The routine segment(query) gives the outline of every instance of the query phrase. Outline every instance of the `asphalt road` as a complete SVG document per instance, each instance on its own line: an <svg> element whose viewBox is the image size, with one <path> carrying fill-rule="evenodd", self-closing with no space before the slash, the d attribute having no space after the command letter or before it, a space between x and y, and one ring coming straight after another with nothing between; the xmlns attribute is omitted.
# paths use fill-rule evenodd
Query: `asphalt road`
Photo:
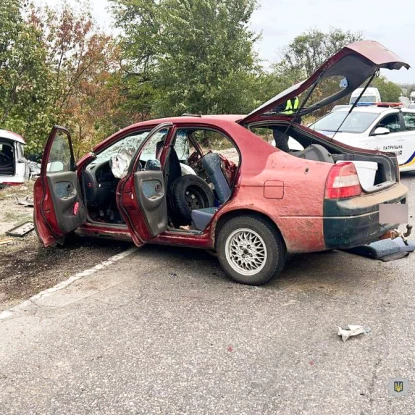
<svg viewBox="0 0 415 415"><path fill-rule="evenodd" d="M415 254L401 260L385 263L335 251L293 257L280 277L261 289L230 283L223 274L215 258L202 251L147 246L64 288L25 304L9 318L0 321L0 414L239 414L355 414L359 415L390 414L413 414L415 406L415 361L414 276ZM369 334L357 336L343 343L337 333L337 326L359 323L372 329ZM388 393L389 378L407 378L411 388L406 396L394 397ZM410 194L411 215L415 215L415 187ZM415 176L405 176L404 181L412 188L415 184Z"/></svg>

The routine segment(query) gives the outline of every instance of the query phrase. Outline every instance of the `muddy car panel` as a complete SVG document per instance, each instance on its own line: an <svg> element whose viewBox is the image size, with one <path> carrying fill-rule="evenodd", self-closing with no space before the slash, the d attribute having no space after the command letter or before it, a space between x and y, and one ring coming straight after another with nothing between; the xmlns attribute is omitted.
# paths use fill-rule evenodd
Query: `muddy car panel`
<svg viewBox="0 0 415 415"><path fill-rule="evenodd" d="M371 194L366 194L359 198L354 198L347 200L324 200L324 216L323 225L325 242L326 248L331 248L344 249L366 244L378 239L389 230L397 228L400 224L387 223L389 224L379 224L379 204L387 203L394 204L406 204L408 194L406 186L399 183L387 190L378 192Z"/></svg>

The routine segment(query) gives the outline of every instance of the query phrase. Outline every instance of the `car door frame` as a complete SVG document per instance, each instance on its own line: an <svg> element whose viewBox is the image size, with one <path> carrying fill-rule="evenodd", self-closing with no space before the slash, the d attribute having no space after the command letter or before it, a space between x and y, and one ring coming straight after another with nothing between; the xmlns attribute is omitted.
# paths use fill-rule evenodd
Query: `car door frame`
<svg viewBox="0 0 415 415"><path fill-rule="evenodd" d="M64 127L55 125L52 129L47 140L42 158L41 171L39 176L34 185L34 218L35 228L39 238L45 246L53 245L63 240L65 236L72 232L86 221L87 214L86 209L81 197L81 189L77 174L71 136L69 131ZM70 155L69 164L65 170L55 172L48 170L48 164L52 149L53 144L59 132L64 133L68 140Z"/></svg>
<svg viewBox="0 0 415 415"><path fill-rule="evenodd" d="M158 124L149 134L138 149L129 167L128 173L125 178L121 179L117 187L116 198L118 208L126 223L133 241L137 246L141 246L145 243L157 237L167 229L168 220L167 209L167 194L164 173L166 158L166 145L174 131L174 124L170 122ZM140 157L145 147L157 132L167 128L168 130L164 145L159 155L160 165L160 170L144 170L140 163ZM147 183L149 186L142 186ZM155 186L153 191L151 186Z"/></svg>
<svg viewBox="0 0 415 415"><path fill-rule="evenodd" d="M404 113L411 114L415 117L415 112L409 111L400 111L404 128L404 135L402 140L403 144L404 162L399 165L403 168L411 169L415 163L415 146L411 145L413 141L412 139L415 138L415 129L408 129L405 120Z"/></svg>
<svg viewBox="0 0 415 415"><path fill-rule="evenodd" d="M371 149L377 149L377 146L379 151L387 152L395 154L397 158L399 164L399 157L402 157L402 154L399 154L398 141L404 139L399 137L399 135L405 132L405 126L403 117L401 112L399 111L397 112L393 112L382 115L379 119L377 119L372 128L369 137L373 137L373 143L374 147ZM374 135L374 131L378 128L380 122L391 115L397 115L400 125L401 131L397 132L391 132L387 134L383 135ZM390 148L392 149L384 149L385 143L378 144L377 139L384 139L389 138L391 142L390 146L396 146L396 149ZM395 145L392 141L396 140Z"/></svg>

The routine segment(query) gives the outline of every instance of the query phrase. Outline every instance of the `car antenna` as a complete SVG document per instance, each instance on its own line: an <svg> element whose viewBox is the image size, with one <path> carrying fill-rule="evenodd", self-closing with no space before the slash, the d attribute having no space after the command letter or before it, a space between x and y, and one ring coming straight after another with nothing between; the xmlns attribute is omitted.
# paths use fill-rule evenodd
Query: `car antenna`
<svg viewBox="0 0 415 415"><path fill-rule="evenodd" d="M374 78L376 76L379 74L379 69L377 69L370 78L369 80L364 87L362 91L358 97L354 102L351 107L346 116L340 124L339 126L331 138L334 138L352 111L357 105L360 99L363 95L366 90L367 89Z"/></svg>

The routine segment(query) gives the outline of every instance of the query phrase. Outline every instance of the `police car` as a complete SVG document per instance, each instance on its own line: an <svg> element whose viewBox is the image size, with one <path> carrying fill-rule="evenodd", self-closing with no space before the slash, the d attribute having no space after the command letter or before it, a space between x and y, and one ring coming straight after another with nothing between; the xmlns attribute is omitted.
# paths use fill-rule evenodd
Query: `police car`
<svg viewBox="0 0 415 415"><path fill-rule="evenodd" d="M415 170L415 109L403 108L402 103L380 103L370 106L357 106L349 113L351 106L338 108L317 121L309 127L340 142L356 147L395 153L398 160L400 171L410 171Z"/></svg>

